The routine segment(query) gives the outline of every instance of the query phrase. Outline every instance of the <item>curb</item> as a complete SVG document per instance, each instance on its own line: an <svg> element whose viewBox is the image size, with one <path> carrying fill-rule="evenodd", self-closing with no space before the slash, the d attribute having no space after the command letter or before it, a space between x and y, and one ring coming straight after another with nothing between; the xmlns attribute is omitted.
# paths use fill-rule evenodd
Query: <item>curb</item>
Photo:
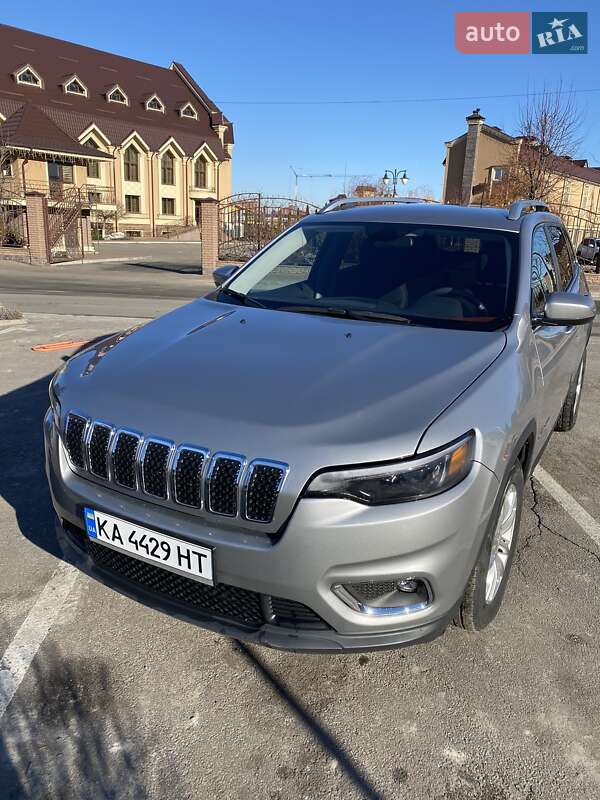
<svg viewBox="0 0 600 800"><path fill-rule="evenodd" d="M24 318L20 318L18 319L0 320L0 328L3 328L27 324L28 320Z"/></svg>
<svg viewBox="0 0 600 800"><path fill-rule="evenodd" d="M201 244L201 240L182 240L180 241L172 239L165 240L157 239L141 239L139 240L120 240L106 241L102 240L101 244L104 246L109 245L136 245L169 244L173 245L178 244L198 245Z"/></svg>

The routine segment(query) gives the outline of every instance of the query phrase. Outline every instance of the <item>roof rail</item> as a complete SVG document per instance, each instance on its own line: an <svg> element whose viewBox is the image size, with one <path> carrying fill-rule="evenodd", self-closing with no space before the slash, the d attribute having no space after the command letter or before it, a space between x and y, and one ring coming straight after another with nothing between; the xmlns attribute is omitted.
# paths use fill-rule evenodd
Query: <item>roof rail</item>
<svg viewBox="0 0 600 800"><path fill-rule="evenodd" d="M317 213L326 213L337 210L349 205L380 204L399 204L422 203L435 203L439 202L429 198L397 197L384 196L363 198L365 197L352 197L338 198L328 203L320 209Z"/></svg>
<svg viewBox="0 0 600 800"><path fill-rule="evenodd" d="M548 204L543 201L531 199L521 199L513 202L509 207L507 216L509 220L518 220L523 214L527 210L531 209L535 211L550 211Z"/></svg>

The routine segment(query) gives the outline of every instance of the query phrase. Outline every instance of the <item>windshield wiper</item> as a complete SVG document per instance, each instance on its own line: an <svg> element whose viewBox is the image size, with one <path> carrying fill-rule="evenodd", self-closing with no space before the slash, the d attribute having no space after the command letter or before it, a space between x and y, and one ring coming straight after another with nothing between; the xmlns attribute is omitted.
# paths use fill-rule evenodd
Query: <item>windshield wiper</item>
<svg viewBox="0 0 600 800"><path fill-rule="evenodd" d="M238 301L243 305L249 305L261 308L267 308L267 306L261 302L245 294L236 291L228 287L220 288L220 293L226 294L229 297Z"/></svg>
<svg viewBox="0 0 600 800"><path fill-rule="evenodd" d="M309 313L361 320L383 321L395 324L412 324L409 318L390 313L367 310L350 309L343 307L338 307L310 305L292 305L280 307L276 310L303 313Z"/></svg>

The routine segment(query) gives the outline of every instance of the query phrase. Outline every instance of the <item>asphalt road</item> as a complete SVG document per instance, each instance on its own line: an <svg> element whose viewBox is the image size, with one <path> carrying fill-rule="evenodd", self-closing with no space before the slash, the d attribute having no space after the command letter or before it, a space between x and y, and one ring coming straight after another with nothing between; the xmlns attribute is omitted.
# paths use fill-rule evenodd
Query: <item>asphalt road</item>
<svg viewBox="0 0 600 800"><path fill-rule="evenodd" d="M214 288L212 273L199 275L199 248L194 244L176 244L115 242L100 244L99 260L82 263L62 263L45 266L26 265L14 262L0 261L0 302L25 312L40 313L95 315L108 313L112 316L156 316L206 293Z"/></svg>
<svg viewBox="0 0 600 800"><path fill-rule="evenodd" d="M28 650L10 650L23 622L37 616L41 644L0 723L0 797L5 798L206 798L256 800L319 800L327 798L432 798L436 800L593 800L600 797L600 679L598 671L600 550L570 514L572 510L534 478L528 489L517 558L503 609L495 624L475 637L451 628L436 642L404 650L341 656L298 655L248 647L152 611L60 566L42 465L41 420L47 405L47 379L67 352L32 353L32 344L65 339L82 339L124 328L134 319L27 314L28 324L0 329L0 653L11 652L12 664L28 663ZM600 521L600 424L600 328L594 326L579 422L573 434L554 434L541 465L596 521ZM44 623L55 616L54 625L45 633Z"/></svg>

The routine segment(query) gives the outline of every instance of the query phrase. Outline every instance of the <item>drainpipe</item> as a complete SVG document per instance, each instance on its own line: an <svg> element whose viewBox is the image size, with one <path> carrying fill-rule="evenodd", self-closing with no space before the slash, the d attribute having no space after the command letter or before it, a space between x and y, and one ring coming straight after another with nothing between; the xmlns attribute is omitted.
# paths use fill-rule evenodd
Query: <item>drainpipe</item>
<svg viewBox="0 0 600 800"><path fill-rule="evenodd" d="M116 191L117 187L116 182L116 153L119 148L117 146L113 146L113 189L115 197L115 232L118 231L118 217L116 209L118 204L117 192Z"/></svg>
<svg viewBox="0 0 600 800"><path fill-rule="evenodd" d="M155 214L154 191L154 176L153 163L154 153L150 153L150 189L151 211L151 223L152 237L155 238Z"/></svg>
<svg viewBox="0 0 600 800"><path fill-rule="evenodd" d="M23 195L25 199L25 217L27 236L27 242L30 261L31 264L30 234L29 233L29 217L27 213L26 198L26 187L25 170L25 166L29 161L29 157L27 156L23 159L21 167L22 175L23 191Z"/></svg>
<svg viewBox="0 0 600 800"><path fill-rule="evenodd" d="M188 204L189 196L188 173L189 157L185 159L185 180L184 184L185 210L185 226L187 227L189 224L189 208Z"/></svg>

